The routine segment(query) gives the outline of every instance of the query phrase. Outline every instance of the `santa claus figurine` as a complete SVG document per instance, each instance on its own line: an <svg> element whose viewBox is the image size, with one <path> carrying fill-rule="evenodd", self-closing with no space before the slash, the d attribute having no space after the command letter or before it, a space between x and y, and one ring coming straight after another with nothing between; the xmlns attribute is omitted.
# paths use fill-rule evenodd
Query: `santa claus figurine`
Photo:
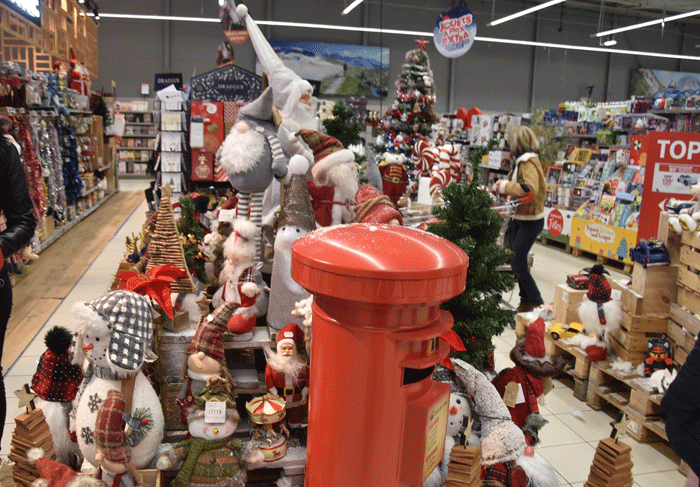
<svg viewBox="0 0 700 487"><path fill-rule="evenodd" d="M321 226L327 226L353 222L351 209L355 202L354 198L358 188L358 174L353 152L347 149L335 138L316 131L303 129L291 136L290 140L300 137L313 151L314 163L311 169L312 174L318 185L310 181L307 182L316 221Z"/></svg>
<svg viewBox="0 0 700 487"><path fill-rule="evenodd" d="M595 331L598 337L593 338L585 338L580 345L587 353L592 361L604 360L610 347L609 336L618 329L622 318L622 313L619 301L611 300L611 286L604 275L606 272L601 264L592 266L589 274L588 291L578 310L579 317L587 333Z"/></svg>
<svg viewBox="0 0 700 487"><path fill-rule="evenodd" d="M380 224L403 225L402 215L386 195L382 195L378 189L369 185L363 185L359 189L356 195L356 200L357 204L353 209L355 215L354 222L368 223L373 224Z"/></svg>
<svg viewBox="0 0 700 487"><path fill-rule="evenodd" d="M517 345L511 350L510 357L516 367L503 369L492 381L508 408L511 418L515 424L523 430L527 443L533 445L537 443L539 429L547 423L539 412L538 397L551 390L551 378L559 374L567 363L563 357L552 358L546 354L544 343L545 321L539 318L529 326L525 341Z"/></svg>
<svg viewBox="0 0 700 487"><path fill-rule="evenodd" d="M278 332L276 352L266 348L267 364L265 374L266 385L269 392L285 399L286 405L286 416L290 428L298 428L305 419L306 414L309 389L308 385L309 373L307 361L300 355L299 350L304 340L304 333L296 323L291 323Z"/></svg>

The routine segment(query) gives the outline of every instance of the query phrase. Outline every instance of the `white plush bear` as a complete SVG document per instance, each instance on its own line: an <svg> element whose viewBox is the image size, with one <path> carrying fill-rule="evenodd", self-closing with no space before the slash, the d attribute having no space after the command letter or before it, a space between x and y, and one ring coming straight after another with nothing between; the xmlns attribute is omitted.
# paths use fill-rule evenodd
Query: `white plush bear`
<svg viewBox="0 0 700 487"><path fill-rule="evenodd" d="M696 203L692 207L681 209L679 215L669 218L669 226L677 233L682 233L683 230L694 232L698 229L698 222L700 222L700 184L691 185L691 192Z"/></svg>

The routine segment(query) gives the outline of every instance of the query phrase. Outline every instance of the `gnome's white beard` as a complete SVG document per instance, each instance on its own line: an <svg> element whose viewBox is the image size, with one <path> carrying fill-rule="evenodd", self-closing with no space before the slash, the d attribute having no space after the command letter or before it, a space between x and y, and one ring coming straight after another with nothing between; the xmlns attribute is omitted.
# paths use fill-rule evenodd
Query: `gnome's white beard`
<svg viewBox="0 0 700 487"><path fill-rule="evenodd" d="M285 107L284 111L289 113L283 115L284 120L290 122L290 125L294 126L295 130L306 129L315 130L317 126L313 107L303 103L297 99L295 102L290 101Z"/></svg>
<svg viewBox="0 0 700 487"><path fill-rule="evenodd" d="M328 170L326 178L335 189L336 193L336 201L338 200L337 195L339 191L343 201L354 204L355 200L355 196L358 190L358 177L357 166L353 163L345 163L333 167Z"/></svg>
<svg viewBox="0 0 700 487"><path fill-rule="evenodd" d="M297 379L307 365L304 359L296 352L293 356L286 357L266 347L265 352L267 362L274 370Z"/></svg>
<svg viewBox="0 0 700 487"><path fill-rule="evenodd" d="M224 168L228 174L232 174L244 172L248 170L262 158L267 141L264 135L258 132L253 128L241 134L234 128L227 136L221 147L221 161Z"/></svg>

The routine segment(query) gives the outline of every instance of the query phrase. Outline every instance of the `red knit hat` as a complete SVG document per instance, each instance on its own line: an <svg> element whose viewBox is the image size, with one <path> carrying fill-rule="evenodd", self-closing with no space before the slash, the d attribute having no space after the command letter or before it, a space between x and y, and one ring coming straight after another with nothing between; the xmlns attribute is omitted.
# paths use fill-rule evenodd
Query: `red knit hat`
<svg viewBox="0 0 700 487"><path fill-rule="evenodd" d="M304 333L299 326L295 323L290 323L287 325L278 332L277 339L277 347L278 353L280 345L287 343L291 343L295 345L296 350L300 349L303 343L304 339Z"/></svg>
<svg viewBox="0 0 700 487"><path fill-rule="evenodd" d="M77 473L69 467L53 459L45 458L43 449L35 448L28 451L27 455L30 461L33 462L41 477L49 482L50 487L65 487L76 477ZM34 459L37 455L39 457Z"/></svg>
<svg viewBox="0 0 700 487"><path fill-rule="evenodd" d="M543 358L546 353L544 343L545 321L541 318L539 318L531 323L528 329L524 346L525 353L534 358Z"/></svg>
<svg viewBox="0 0 700 487"><path fill-rule="evenodd" d="M335 138L320 132L306 129L302 129L296 133L296 136L301 137L313 152L315 163L311 169L313 177L322 185L327 185L326 174L330 168L344 163L354 162L354 156L353 152L347 149ZM290 138L296 138L293 134Z"/></svg>
<svg viewBox="0 0 700 487"><path fill-rule="evenodd" d="M125 422L123 416L125 412L126 406L124 395L118 390L112 389L108 391L107 396L98 409L94 435L96 447L99 448L105 458L110 461L123 464L131 461L131 448L127 443L127 437L125 431Z"/></svg>
<svg viewBox="0 0 700 487"><path fill-rule="evenodd" d="M400 226L403 224L402 216L400 212L394 208L388 197L386 202L381 202L373 206L362 219L362 223L386 224L394 219L398 220ZM362 185L356 193L356 202L358 206L369 200L382 196L382 192L370 185Z"/></svg>
<svg viewBox="0 0 700 487"><path fill-rule="evenodd" d="M62 327L57 326L52 328L46 333L44 341L48 348L41 356L36 372L32 378L31 386L34 392L44 400L58 402L71 402L75 397L79 386L83 378L83 374L79 364L71 364L70 355L70 348L72 341L72 335L68 330Z"/></svg>
<svg viewBox="0 0 700 487"><path fill-rule="evenodd" d="M210 357L225 365L226 363L222 338L227 329L227 324L233 312L239 306L235 303L225 303L217 308L202 321L199 326L192 341L189 346L187 352L188 355L200 352L204 352L206 356Z"/></svg>

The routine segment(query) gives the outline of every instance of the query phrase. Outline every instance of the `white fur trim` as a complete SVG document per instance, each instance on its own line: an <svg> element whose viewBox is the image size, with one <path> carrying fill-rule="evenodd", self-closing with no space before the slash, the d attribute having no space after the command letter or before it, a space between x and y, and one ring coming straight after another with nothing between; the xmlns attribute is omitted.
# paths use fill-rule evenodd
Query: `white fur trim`
<svg viewBox="0 0 700 487"><path fill-rule="evenodd" d="M257 311L255 307L256 306L250 306L246 307L239 308L232 314L239 316L246 317L244 318L249 318L255 316Z"/></svg>
<svg viewBox="0 0 700 487"><path fill-rule="evenodd" d="M578 315L587 333L595 332L599 334L603 332L607 335L613 333L618 329L621 322L622 316L621 306L619 301L611 300L603 304L603 309L606 321L606 325L601 325L598 316L597 303L591 301L585 297L578 309Z"/></svg>
<svg viewBox="0 0 700 487"><path fill-rule="evenodd" d="M296 344L294 340L289 338L284 338L286 339L282 339L277 342L277 349L278 353L279 353L281 345L286 344L293 344L296 350Z"/></svg>
<svg viewBox="0 0 700 487"><path fill-rule="evenodd" d="M260 293L260 289L257 284L256 284L252 282L245 282L241 287L241 293L242 293L251 298L256 295Z"/></svg>
<svg viewBox="0 0 700 487"><path fill-rule="evenodd" d="M530 482L527 487L556 487L559 485L555 471L549 462L543 457L535 451L533 456L522 455L516 459L516 464L522 467Z"/></svg>
<svg viewBox="0 0 700 487"><path fill-rule="evenodd" d="M236 9L237 14L238 14L241 19L244 19L245 17L248 13L248 9L245 5L241 4L239 4Z"/></svg>
<svg viewBox="0 0 700 487"><path fill-rule="evenodd" d="M27 458L29 462L33 465L35 464L36 460L40 459L38 458L43 458L45 454L45 451L41 448L38 447L34 448L30 448L27 452Z"/></svg>
<svg viewBox="0 0 700 487"><path fill-rule="evenodd" d="M248 220L242 219L237 219L233 225L234 230L239 234L239 237L246 239L252 239L260 232L256 225L252 222Z"/></svg>
<svg viewBox="0 0 700 487"><path fill-rule="evenodd" d="M311 169L313 177L322 185L328 185L328 182L326 178L326 172L332 167L345 163L350 163L354 162L354 153L348 149L341 149L326 156L314 164Z"/></svg>
<svg viewBox="0 0 700 487"><path fill-rule="evenodd" d="M108 324L92 306L85 302L75 302L71 310L72 315L71 326L73 332L81 335L89 332L97 326L104 327L108 326Z"/></svg>
<svg viewBox="0 0 700 487"><path fill-rule="evenodd" d="M503 180L499 183L497 191L500 193L505 193L507 184L508 182L507 180Z"/></svg>
<svg viewBox="0 0 700 487"><path fill-rule="evenodd" d="M536 153L532 152L526 152L517 158L516 161L518 163L522 161L528 160L534 157L538 157L538 155Z"/></svg>

